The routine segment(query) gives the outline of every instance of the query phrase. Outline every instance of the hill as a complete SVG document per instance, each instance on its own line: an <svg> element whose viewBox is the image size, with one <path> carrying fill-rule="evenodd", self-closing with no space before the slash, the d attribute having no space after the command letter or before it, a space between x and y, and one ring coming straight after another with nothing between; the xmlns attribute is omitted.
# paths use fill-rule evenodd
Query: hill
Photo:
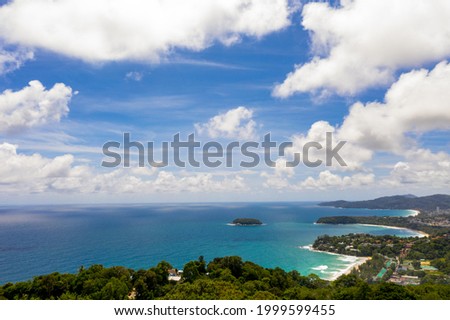
<svg viewBox="0 0 450 320"><path fill-rule="evenodd" d="M439 194L421 197L416 197L412 195L401 195L382 197L371 200L361 201L345 201L343 200L327 202L323 202L318 205L322 206L329 206L343 208L355 208L378 209L406 209L429 210L435 210L437 206L441 209L450 209L450 195Z"/></svg>

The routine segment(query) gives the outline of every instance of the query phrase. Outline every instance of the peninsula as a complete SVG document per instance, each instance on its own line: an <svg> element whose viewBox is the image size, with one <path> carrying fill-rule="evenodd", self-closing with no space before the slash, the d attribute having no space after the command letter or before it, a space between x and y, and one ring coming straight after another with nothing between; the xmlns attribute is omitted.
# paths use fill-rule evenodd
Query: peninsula
<svg viewBox="0 0 450 320"><path fill-rule="evenodd" d="M325 202L318 204L321 206L330 206L342 208L386 209L393 209L414 210L420 213L404 217L392 216L329 216L318 219L316 223L323 224L366 224L410 229L427 234L445 233L450 231L450 195L434 195L422 197L417 197L413 195L396 195L398 196L383 197L371 200L363 201L356 201L352 202L343 200L330 202Z"/></svg>

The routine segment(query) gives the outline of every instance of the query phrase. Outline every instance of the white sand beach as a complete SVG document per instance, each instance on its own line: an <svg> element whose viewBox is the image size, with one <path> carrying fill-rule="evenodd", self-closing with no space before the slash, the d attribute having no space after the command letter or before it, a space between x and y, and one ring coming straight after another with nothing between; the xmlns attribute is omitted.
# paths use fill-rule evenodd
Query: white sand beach
<svg viewBox="0 0 450 320"><path fill-rule="evenodd" d="M367 226L384 228L402 230L408 230L414 232L418 234L418 237L429 237L429 234L425 233L425 232L412 229L401 227L389 226L383 225L365 224L359 224L357 225Z"/></svg>
<svg viewBox="0 0 450 320"><path fill-rule="evenodd" d="M342 259L351 263L344 269L334 272L328 277L326 277L326 280L333 281L340 277L342 275L349 274L353 269L358 268L367 261L371 259L370 257L359 257L340 254L324 251L314 249L311 244L306 246L300 246L300 248L315 252L323 253L342 257ZM319 266L312 269L322 272L329 268L325 266Z"/></svg>
<svg viewBox="0 0 450 320"><path fill-rule="evenodd" d="M418 210L406 210L412 213L407 216L416 216L421 212Z"/></svg>

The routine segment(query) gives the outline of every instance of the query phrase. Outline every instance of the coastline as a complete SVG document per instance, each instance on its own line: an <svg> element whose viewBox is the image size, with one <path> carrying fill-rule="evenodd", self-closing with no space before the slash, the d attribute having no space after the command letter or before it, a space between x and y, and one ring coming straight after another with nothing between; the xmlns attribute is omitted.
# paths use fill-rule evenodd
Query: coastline
<svg viewBox="0 0 450 320"><path fill-rule="evenodd" d="M431 236L428 233L421 231L403 227L390 226L386 225L366 224L357 223L356 225L366 226L375 227L379 227L391 229L406 230L411 231L417 233L419 237L427 237ZM420 212L419 210L411 209L406 209L405 211L411 212L405 216L407 217L414 217L421 213ZM370 209L373 210L381 210L379 209ZM315 225L318 222L314 222Z"/></svg>
<svg viewBox="0 0 450 320"><path fill-rule="evenodd" d="M351 273L351 271L357 268L372 258L370 257L360 257L348 255L341 254L325 251L318 250L313 248L312 245L300 246L299 248L308 250L308 251L328 254L331 255L339 256L348 259L356 259L350 263L346 268L333 273L330 277L324 278L324 279L329 281L333 281L340 277L342 275L346 275ZM317 270L321 270L319 269L314 269Z"/></svg>
<svg viewBox="0 0 450 320"><path fill-rule="evenodd" d="M421 213L420 212L419 210L408 209L407 211L412 212L406 216L414 217L412 216L416 216Z"/></svg>
<svg viewBox="0 0 450 320"><path fill-rule="evenodd" d="M429 234L422 231L411 229L403 227L389 226L385 225L367 224L356 224L358 225L365 226L378 227L390 229L405 230L411 231L416 233L419 234L418 237L427 237L431 236Z"/></svg>

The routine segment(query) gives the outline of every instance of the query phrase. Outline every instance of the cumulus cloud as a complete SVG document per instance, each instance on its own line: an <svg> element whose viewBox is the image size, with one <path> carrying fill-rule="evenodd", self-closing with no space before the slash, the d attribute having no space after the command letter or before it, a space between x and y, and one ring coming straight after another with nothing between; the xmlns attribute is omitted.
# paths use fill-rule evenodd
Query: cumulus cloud
<svg viewBox="0 0 450 320"><path fill-rule="evenodd" d="M407 185L410 186L414 185L431 188L447 187L450 183L450 155L444 152L440 152L434 153L427 149L417 149L406 152L404 160L396 163L389 174L382 182L384 186L394 187Z"/></svg>
<svg viewBox="0 0 450 320"><path fill-rule="evenodd" d="M34 56L33 52L29 50L19 49L14 51L10 51L6 50L0 48L0 75L8 73L20 68L27 60L31 60Z"/></svg>
<svg viewBox="0 0 450 320"><path fill-rule="evenodd" d="M49 192L74 193L99 193L112 194L133 193L148 194L161 192L168 193L191 192L236 192L248 190L244 180L238 173L226 176L222 176L211 173L192 173L182 172L177 174L166 171L158 171L154 168L121 168L104 173L85 165L76 165L76 160L72 155L68 154L52 158L47 158L39 154L28 155L17 152L17 146L4 142L0 147L0 156L2 160L2 166L0 166L0 192L5 193L22 193L20 194Z"/></svg>
<svg viewBox="0 0 450 320"><path fill-rule="evenodd" d="M436 130L450 130L450 64L444 61L438 64L430 71L424 69L416 70L403 74L387 91L383 102L356 103L351 106L348 114L340 126L333 126L325 121L319 121L314 123L306 134L296 134L291 137L293 144L292 152L300 152L305 144L310 141L319 142L322 146L326 145L326 133L331 131L334 142L347 141L339 153L346 163L346 168L334 162L333 169L346 170L362 170L366 162L372 159L376 152L389 152L397 155L404 156L413 150L417 150L419 142L412 134L420 134ZM325 148L319 149L312 148L309 153L311 161L320 160L325 163Z"/></svg>
<svg viewBox="0 0 450 320"><path fill-rule="evenodd" d="M329 188L352 188L364 186L370 186L374 184L375 180L375 175L371 173L368 174L360 173L348 176L340 176L331 172L328 170L320 172L318 178L308 177L307 179L300 183L300 188L311 189L319 189L321 190Z"/></svg>
<svg viewBox="0 0 450 320"><path fill-rule="evenodd" d="M59 177L66 177L70 172L73 161L73 156L69 155L64 155L51 159L43 157L39 154L27 155L17 153L17 146L8 143L0 144L0 156L2 160L2 166L0 166L0 174L1 188L2 192L9 191L13 192L17 191L26 192L42 192L48 189L48 182L56 179Z"/></svg>
<svg viewBox="0 0 450 320"><path fill-rule="evenodd" d="M411 132L421 133L436 130L450 130L450 65L444 61L435 66L433 70L429 71L424 69L414 70L402 75L397 82L393 84L387 92L383 103L373 102L365 104L357 103L353 105L339 130L339 136L370 149L396 152L401 153L411 147L411 141L407 140L406 135Z"/></svg>
<svg viewBox="0 0 450 320"><path fill-rule="evenodd" d="M283 83L275 87L273 94L279 97L287 97L298 92L319 92L323 94L332 92L343 95L354 94L366 88L393 82L396 70L407 67L416 67L423 64L444 59L450 56L450 2L446 0L425 1L419 0L341 0L341 6L335 7L326 2L315 2L306 4L303 8L302 17L302 26L310 32L314 57L307 63L295 66L295 70L287 75Z"/></svg>
<svg viewBox="0 0 450 320"><path fill-rule="evenodd" d="M245 107L241 106L220 114L211 118L206 124L195 124L195 127L199 135L205 134L212 138L248 139L254 139L256 136L256 122L252 119L253 115L253 111Z"/></svg>
<svg viewBox="0 0 450 320"><path fill-rule="evenodd" d="M4 132L15 131L23 129L46 124L52 122L59 122L62 117L66 116L69 111L68 104L72 96L72 89L64 84L60 83L55 84L52 88L48 90L43 86L41 82L35 80L28 83L29 85L18 91L6 90L0 94L0 132Z"/></svg>
<svg viewBox="0 0 450 320"><path fill-rule="evenodd" d="M215 1L193 0L172 0L158 1L136 0L125 1L119 0L60 0L56 1L40 0L14 0L0 7L0 37L8 43L34 48L41 48L86 61L93 62L128 60L140 60L156 62L175 49L198 51L218 42L228 45L238 42L243 36L260 37L282 29L290 24L290 15L295 6L291 7L288 0L221 0Z"/></svg>
<svg viewBox="0 0 450 320"><path fill-rule="evenodd" d="M294 147L289 150L290 154L294 152L302 154L303 149L306 144L312 142L319 143L321 147L320 149L315 147L308 149L308 161L312 162L321 161L324 167L326 163L327 143L327 133L331 133L332 140L330 142L332 149L337 147L339 143L344 142L346 143L339 149L338 153L347 166L342 166L338 161L333 160L331 164L332 168L345 171L352 170L361 170L364 163L372 158L374 151L346 137L344 139L340 131L339 127L335 127L331 125L326 121L316 121L310 128L306 134L294 134L291 138Z"/></svg>
<svg viewBox="0 0 450 320"><path fill-rule="evenodd" d="M266 179L262 186L269 188L278 189L291 188L289 178L291 178L295 175L295 171L294 167L288 167L287 164L288 160L283 157L279 157L275 162L275 166L272 173L265 172L265 171L260 174L261 177Z"/></svg>

